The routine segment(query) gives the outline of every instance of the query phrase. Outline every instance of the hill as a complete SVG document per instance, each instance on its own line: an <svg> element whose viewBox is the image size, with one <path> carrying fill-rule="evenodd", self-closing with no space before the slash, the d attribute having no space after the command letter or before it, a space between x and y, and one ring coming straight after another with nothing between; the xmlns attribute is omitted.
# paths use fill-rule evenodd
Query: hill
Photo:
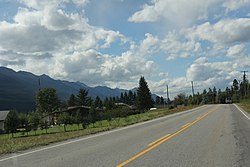
<svg viewBox="0 0 250 167"><path fill-rule="evenodd" d="M23 71L19 71L17 72L11 69L4 67L0 67L0 110L16 108L19 111L31 111L35 109L35 96L39 89L39 79L41 88L47 87L51 87L56 89L59 97L62 100L67 100L71 94L77 94L80 88L84 88L89 90L89 96L93 98L98 96L102 99L112 96L120 96L121 92L128 91L123 89L113 89L104 86L90 87L83 83L79 82L72 82L57 80L55 80L50 77L46 75L40 75L42 76L35 75L31 73Z"/></svg>

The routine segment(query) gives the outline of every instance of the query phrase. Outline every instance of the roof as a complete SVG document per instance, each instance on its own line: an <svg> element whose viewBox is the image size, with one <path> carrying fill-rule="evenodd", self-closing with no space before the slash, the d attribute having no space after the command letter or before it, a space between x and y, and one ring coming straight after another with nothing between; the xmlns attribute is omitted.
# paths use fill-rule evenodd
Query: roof
<svg viewBox="0 0 250 167"><path fill-rule="evenodd" d="M59 111L55 111L52 113L59 113L66 112L70 112L75 110L80 109L90 110L92 108L88 106L72 106L70 107L69 107L66 109Z"/></svg>
<svg viewBox="0 0 250 167"><path fill-rule="evenodd" d="M10 111L8 110L6 111L0 111L0 121L4 121L5 120L7 116Z"/></svg>

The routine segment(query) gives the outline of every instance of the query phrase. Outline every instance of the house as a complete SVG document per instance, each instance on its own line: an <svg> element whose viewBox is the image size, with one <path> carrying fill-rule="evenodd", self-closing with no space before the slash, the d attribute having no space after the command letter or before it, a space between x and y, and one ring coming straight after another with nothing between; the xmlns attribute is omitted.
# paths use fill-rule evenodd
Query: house
<svg viewBox="0 0 250 167"><path fill-rule="evenodd" d="M4 111L0 111L0 132L5 130L5 121L7 117L7 115L8 115L10 111L8 110Z"/></svg>
<svg viewBox="0 0 250 167"><path fill-rule="evenodd" d="M81 116L82 117L87 117L91 108L92 107L86 106L71 106L73 107L69 107L65 109L57 111L54 111L51 116L50 121L53 124L57 124L57 119L60 114L65 113L65 112L70 114L71 115L76 115L78 112Z"/></svg>

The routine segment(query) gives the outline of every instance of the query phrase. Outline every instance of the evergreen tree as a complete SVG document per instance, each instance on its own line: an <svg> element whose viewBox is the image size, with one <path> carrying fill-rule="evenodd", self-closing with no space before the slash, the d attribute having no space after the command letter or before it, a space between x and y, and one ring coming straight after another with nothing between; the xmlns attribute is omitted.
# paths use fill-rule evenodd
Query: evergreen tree
<svg viewBox="0 0 250 167"><path fill-rule="evenodd" d="M233 91L236 92L239 90L239 84L237 80L235 78L233 81Z"/></svg>
<svg viewBox="0 0 250 167"><path fill-rule="evenodd" d="M73 94L71 94L71 95L67 103L68 103L68 106L76 106L77 104L77 99L75 95Z"/></svg>
<svg viewBox="0 0 250 167"><path fill-rule="evenodd" d="M120 97L120 102L124 103L125 102L124 97L124 95L122 91Z"/></svg>
<svg viewBox="0 0 250 167"><path fill-rule="evenodd" d="M91 104L91 100L88 96L88 90L82 88L79 90L79 94L77 96L77 104L81 106L90 106Z"/></svg>
<svg viewBox="0 0 250 167"><path fill-rule="evenodd" d="M214 85L213 92L213 103L215 104L216 103L217 91L215 86Z"/></svg>
<svg viewBox="0 0 250 167"><path fill-rule="evenodd" d="M102 108L103 106L103 104L99 96L97 96L94 103L94 107L97 108Z"/></svg>
<svg viewBox="0 0 250 167"><path fill-rule="evenodd" d="M151 95L150 89L149 89L146 81L144 77L142 76L139 81L139 86L137 90L137 108L142 111L149 110L152 106L153 108L153 101Z"/></svg>
<svg viewBox="0 0 250 167"><path fill-rule="evenodd" d="M208 90L204 89L202 95L202 100L204 104L207 104L208 102L208 98L207 91Z"/></svg>
<svg viewBox="0 0 250 167"><path fill-rule="evenodd" d="M128 103L129 105L133 105L135 102L134 96L132 91L130 90L128 94Z"/></svg>

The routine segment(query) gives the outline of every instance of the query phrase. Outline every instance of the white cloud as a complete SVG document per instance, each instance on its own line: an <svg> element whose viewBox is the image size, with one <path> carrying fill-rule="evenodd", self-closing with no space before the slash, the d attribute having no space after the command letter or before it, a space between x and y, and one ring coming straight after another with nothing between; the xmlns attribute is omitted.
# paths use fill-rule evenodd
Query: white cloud
<svg viewBox="0 0 250 167"><path fill-rule="evenodd" d="M153 62L145 59L142 55L143 51L147 52L151 45L148 40L152 41L149 36L141 45L141 51L137 52L134 49L140 48L140 46L136 46L130 50L119 55L111 56L97 51L102 48L109 48L112 43L116 42L122 45L131 42L118 31L106 30L103 28L93 26L88 23L87 19L80 14L74 13L66 13L63 6L70 1L64 1L52 0L45 1L31 0L33 1L23 0L22 2L26 5L19 9L13 19L14 22L0 22L0 48L5 48L0 51L1 57L0 64L6 66L19 70L31 71L36 74L47 74L58 79L77 80L91 84L102 84L106 82L117 81L129 81L132 77L141 75L152 72ZM78 5L84 5L77 1L73 1ZM12 61L7 60L12 57Z"/></svg>
<svg viewBox="0 0 250 167"><path fill-rule="evenodd" d="M130 88L137 86L139 77L143 74L149 81L149 85L152 91L164 96L166 92L166 84L168 84L172 96L182 92L191 92L190 80L194 80L200 89L216 86L224 88L237 73L238 68L249 68L250 61L249 57L250 27L250 18L237 18L236 14L233 18L227 14L247 5L249 1L240 0L238 4L231 0L226 1L222 0L154 0L143 6L141 10L136 12L129 18L129 22L153 22L153 32L150 28L142 38L136 35L128 38L123 35L119 31L129 34L126 28L113 30L91 25L84 13L88 3L93 3L88 0L20 0L23 4L12 19L8 22L0 20L0 65L20 70L30 71L37 74L45 73L55 78L74 81L78 80L90 85L104 85L113 87ZM186 70L186 77L170 77L176 75L171 71L161 71L161 66L172 62L153 62L159 56L166 56L166 60L177 59L181 60L198 57ZM222 57L228 61L209 62L212 55L215 59ZM105 7L104 11L111 10L112 15L116 6L110 1L111 7ZM76 13L66 9L73 7L77 7ZM168 78L159 81L151 80L153 78ZM134 24L129 23L128 28L133 28ZM108 20L101 20L98 25ZM185 60L186 65L192 63Z"/></svg>
<svg viewBox="0 0 250 167"><path fill-rule="evenodd" d="M145 4L141 10L134 13L128 20L132 22L154 22L159 21L162 19L168 22L168 23L172 23L179 26L186 26L199 20L205 20L207 19L210 8L215 6L216 4L220 3L220 0L188 0L190 1L182 0L154 0L149 4Z"/></svg>
<svg viewBox="0 0 250 167"><path fill-rule="evenodd" d="M237 59L232 62L233 61L215 62L209 62L207 58L203 57L201 57L193 62L193 63L187 70L186 76L190 79L188 80L192 80L199 86L199 90L201 91L210 87L211 88L215 86L218 89L225 89L226 86L230 86L230 85L234 78L239 79L241 75L239 69L242 68L249 68L250 59L249 57L245 57L241 59Z"/></svg>
<svg viewBox="0 0 250 167"><path fill-rule="evenodd" d="M179 33L179 34L174 31L170 32L169 32L163 40L162 38L160 45L160 49L164 51L167 55L167 60L175 59L181 57L181 58L185 58L195 55L193 54L198 54L201 50L201 45L200 43L195 41L195 40L184 39L181 33Z"/></svg>
<svg viewBox="0 0 250 167"><path fill-rule="evenodd" d="M156 52L157 52L159 47L158 47L160 40L159 41L158 37L154 37L152 34L146 33L145 36L145 40L144 38L140 45L140 49L139 47L141 54L147 55L148 54L150 54Z"/></svg>
<svg viewBox="0 0 250 167"><path fill-rule="evenodd" d="M187 37L194 40L196 39L205 40L209 41L214 43L229 44L237 42L249 42L250 40L250 19L248 18L240 18L236 19L227 19L221 20L214 24L207 22L203 24L193 27L186 31Z"/></svg>
<svg viewBox="0 0 250 167"><path fill-rule="evenodd" d="M43 9L46 7L52 7L50 8L57 7L60 3L60 1L58 0L42 0L44 1L36 0L19 0L22 2L28 7L31 8L38 10ZM63 2L62 0L61 2Z"/></svg>
<svg viewBox="0 0 250 167"><path fill-rule="evenodd" d="M250 4L250 0L236 0L238 1L234 0L228 0L224 2L223 5L227 10L228 11L233 11L245 6L249 6Z"/></svg>
<svg viewBox="0 0 250 167"><path fill-rule="evenodd" d="M236 58L245 56L246 48L245 50L245 45L243 44L240 44L232 46L228 49L227 54L230 58L231 57Z"/></svg>
<svg viewBox="0 0 250 167"><path fill-rule="evenodd" d="M198 58L187 70L187 78L191 79L189 80L200 81L205 81L211 78L213 78L225 76L231 71L237 69L232 69L232 66L233 64L234 63L225 61L226 62L208 62L208 59L206 58Z"/></svg>

